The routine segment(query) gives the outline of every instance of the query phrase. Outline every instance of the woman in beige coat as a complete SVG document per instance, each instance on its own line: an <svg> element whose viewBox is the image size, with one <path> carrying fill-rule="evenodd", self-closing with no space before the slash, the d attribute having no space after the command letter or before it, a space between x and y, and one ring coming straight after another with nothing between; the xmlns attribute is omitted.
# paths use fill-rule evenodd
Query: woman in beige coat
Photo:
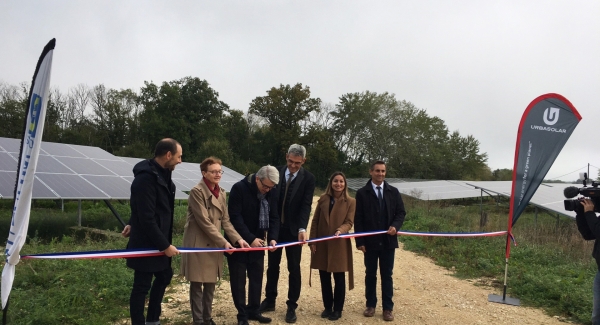
<svg viewBox="0 0 600 325"><path fill-rule="evenodd" d="M229 238L241 247L249 247L234 228L230 221L227 208L226 193L218 184L223 173L221 160L210 156L199 165L204 178L192 189L189 196L187 218L184 232L183 247L208 248L221 248L232 249L233 247L221 234L222 227ZM190 283L190 301L194 325L214 325L211 315L216 280L221 277L223 265L223 254L219 252L201 252L199 253L182 254L181 267L181 273Z"/></svg>
<svg viewBox="0 0 600 325"><path fill-rule="evenodd" d="M311 269L318 269L320 274L322 297L325 308L320 317L335 321L341 317L345 298L345 272L349 272L349 290L354 288L353 273L352 245L350 239L338 238L309 244L312 252L311 263ZM348 195L346 177L342 172L335 172L330 178L326 191L319 199L313 217L310 230L310 238L333 236L338 236L349 232L353 225L356 205L356 201ZM333 291L331 282L332 272L336 288Z"/></svg>

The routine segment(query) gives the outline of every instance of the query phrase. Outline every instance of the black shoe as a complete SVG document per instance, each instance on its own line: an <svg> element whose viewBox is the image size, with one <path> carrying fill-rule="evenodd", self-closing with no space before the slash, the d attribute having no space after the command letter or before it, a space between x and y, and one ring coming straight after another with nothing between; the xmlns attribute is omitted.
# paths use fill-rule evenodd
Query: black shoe
<svg viewBox="0 0 600 325"><path fill-rule="evenodd" d="M236 324L241 325L249 325L248 321L244 320L241 320Z"/></svg>
<svg viewBox="0 0 600 325"><path fill-rule="evenodd" d="M326 318L330 317L331 313L332 315L332 310L330 309L325 309L321 314L321 318Z"/></svg>
<svg viewBox="0 0 600 325"><path fill-rule="evenodd" d="M269 311L275 311L275 303L273 302L268 302L266 299L262 301L259 307L259 312L261 313Z"/></svg>
<svg viewBox="0 0 600 325"><path fill-rule="evenodd" d="M340 319L341 317L342 312L340 311L334 311L329 315L328 319L332 321L334 321Z"/></svg>
<svg viewBox="0 0 600 325"><path fill-rule="evenodd" d="M209 320L205 320L203 324L204 325L216 325L216 324L212 319L212 318Z"/></svg>
<svg viewBox="0 0 600 325"><path fill-rule="evenodd" d="M295 314L295 309L291 308L288 308L287 311L286 315L285 320L287 323L295 323L297 319L296 312Z"/></svg>
<svg viewBox="0 0 600 325"><path fill-rule="evenodd" d="M270 318L262 316L259 312L259 314L251 315L248 316L248 319L251 320L255 320L259 322L260 323L267 324L265 323L269 323L273 320Z"/></svg>

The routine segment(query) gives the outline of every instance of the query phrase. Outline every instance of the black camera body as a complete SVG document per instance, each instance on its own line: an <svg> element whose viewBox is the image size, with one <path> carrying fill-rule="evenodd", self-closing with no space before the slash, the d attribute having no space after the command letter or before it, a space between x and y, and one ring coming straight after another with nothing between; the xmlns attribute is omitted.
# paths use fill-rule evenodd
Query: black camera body
<svg viewBox="0 0 600 325"><path fill-rule="evenodd" d="M591 199L594 204L594 212L600 213L600 189L598 188L599 182L592 181L591 187L586 187L584 181L584 187L579 188L572 186L564 189L564 195L568 198L572 198L580 195L582 196L574 199L570 199L564 200L564 207L566 211L574 211L579 214L583 214L583 207L581 203L583 199L587 198Z"/></svg>

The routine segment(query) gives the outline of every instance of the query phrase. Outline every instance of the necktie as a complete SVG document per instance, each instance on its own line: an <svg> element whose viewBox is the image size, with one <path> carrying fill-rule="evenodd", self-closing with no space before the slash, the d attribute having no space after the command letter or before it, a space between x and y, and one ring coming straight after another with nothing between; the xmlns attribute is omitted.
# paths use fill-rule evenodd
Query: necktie
<svg viewBox="0 0 600 325"><path fill-rule="evenodd" d="M287 195L290 183L292 182L294 174L292 173L290 173L287 182L286 180L286 184L284 196L282 207L281 222L283 224L285 219L284 218L285 207Z"/></svg>
<svg viewBox="0 0 600 325"><path fill-rule="evenodd" d="M379 202L380 208L383 209L383 199L381 189L381 187L379 186L376 187L377 191L377 195Z"/></svg>

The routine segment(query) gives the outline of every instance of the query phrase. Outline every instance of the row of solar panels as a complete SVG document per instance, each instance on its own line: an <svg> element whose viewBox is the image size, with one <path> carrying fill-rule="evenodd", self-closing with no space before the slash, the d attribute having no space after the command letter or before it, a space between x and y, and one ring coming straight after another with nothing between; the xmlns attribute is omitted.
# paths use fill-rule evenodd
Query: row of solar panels
<svg viewBox="0 0 600 325"><path fill-rule="evenodd" d="M512 181L458 181L454 180L450 181L425 181L415 182L398 179L386 179L390 184L398 188L402 194L422 200L441 200L478 197L490 194L499 195L503 197L510 198L512 187ZM539 187L530 201L531 204L540 208L564 215L574 218L576 214L572 211L568 211L564 210L564 198L563 191L565 187L577 185L576 184L554 183L542 183ZM365 185L368 179L348 179L349 188L357 190Z"/></svg>
<svg viewBox="0 0 600 325"><path fill-rule="evenodd" d="M46 142L42 142L36 170L33 192L33 198L40 199L130 199L130 186L133 179L133 166L143 159L115 156L97 147L74 145ZM13 199L20 144L20 139L0 138L0 199ZM188 195L181 191L188 191L200 181L202 177L198 164L185 162L177 166L172 175L173 181L177 186L176 199L187 199ZM242 179L243 175L223 166L224 174L219 185L229 192L234 183Z"/></svg>

